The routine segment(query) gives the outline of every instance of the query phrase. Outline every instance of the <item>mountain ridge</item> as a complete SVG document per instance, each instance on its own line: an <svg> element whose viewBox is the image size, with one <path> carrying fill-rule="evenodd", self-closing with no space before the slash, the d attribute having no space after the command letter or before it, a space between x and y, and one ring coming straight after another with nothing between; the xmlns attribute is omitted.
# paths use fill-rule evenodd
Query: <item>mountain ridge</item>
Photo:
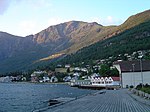
<svg viewBox="0 0 150 112"><path fill-rule="evenodd" d="M51 60L53 58L51 57L59 56L54 54L64 54L66 55L74 53L83 48L89 46L98 42L101 41L107 40L107 39L119 34L124 31L136 26L146 21L150 20L150 10L146 11L141 13L139 13L130 17L122 24L118 26L103 26L95 22L90 23L79 21L71 21L51 26L34 35L30 35L25 37L14 36L10 34L6 33L0 33L0 71L1 73L7 71L7 72L19 70L22 70L26 68L33 68L30 66L36 66L33 63L39 60L44 61L41 59L49 59L46 57L50 57ZM1 35L4 34L6 35ZM14 64L15 61L15 66Z"/></svg>

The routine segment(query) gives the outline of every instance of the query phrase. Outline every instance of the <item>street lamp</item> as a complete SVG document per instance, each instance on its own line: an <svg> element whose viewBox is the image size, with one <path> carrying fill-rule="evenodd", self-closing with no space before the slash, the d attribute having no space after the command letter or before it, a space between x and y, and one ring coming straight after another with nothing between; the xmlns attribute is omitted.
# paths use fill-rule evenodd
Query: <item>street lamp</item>
<svg viewBox="0 0 150 112"><path fill-rule="evenodd" d="M143 55L138 56L139 60L140 58L140 63L141 75L142 85L142 89L143 87L143 78L142 65L142 59Z"/></svg>
<svg viewBox="0 0 150 112"><path fill-rule="evenodd" d="M134 63L132 64L133 70L133 75L134 85L134 89L135 87L135 75L134 74L135 64Z"/></svg>

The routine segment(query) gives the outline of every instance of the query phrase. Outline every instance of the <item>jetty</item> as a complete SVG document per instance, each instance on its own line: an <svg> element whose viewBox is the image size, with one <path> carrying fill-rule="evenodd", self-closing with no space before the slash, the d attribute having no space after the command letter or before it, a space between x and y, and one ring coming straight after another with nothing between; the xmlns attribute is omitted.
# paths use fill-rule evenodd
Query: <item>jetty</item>
<svg viewBox="0 0 150 112"><path fill-rule="evenodd" d="M70 101L58 106L53 107L43 111L44 112L150 112L150 100L145 99L142 98L138 96L139 97L134 97L134 93L133 95L129 90L125 89L121 89L119 90L101 90L94 94L90 94L86 96ZM145 103L145 100L148 102L149 103Z"/></svg>

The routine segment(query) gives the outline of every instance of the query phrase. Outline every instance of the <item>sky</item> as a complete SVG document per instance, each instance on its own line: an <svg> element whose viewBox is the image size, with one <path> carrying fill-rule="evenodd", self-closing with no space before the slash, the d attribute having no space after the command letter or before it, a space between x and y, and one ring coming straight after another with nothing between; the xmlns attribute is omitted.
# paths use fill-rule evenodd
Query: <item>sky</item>
<svg viewBox="0 0 150 112"><path fill-rule="evenodd" d="M130 16L144 11L150 9L150 0L0 0L0 31L6 32L15 35L22 36L26 36L31 34L35 34L43 30L52 25L54 25L65 22L75 20L79 21L92 22L96 22L105 26L112 25L119 25L121 24Z"/></svg>

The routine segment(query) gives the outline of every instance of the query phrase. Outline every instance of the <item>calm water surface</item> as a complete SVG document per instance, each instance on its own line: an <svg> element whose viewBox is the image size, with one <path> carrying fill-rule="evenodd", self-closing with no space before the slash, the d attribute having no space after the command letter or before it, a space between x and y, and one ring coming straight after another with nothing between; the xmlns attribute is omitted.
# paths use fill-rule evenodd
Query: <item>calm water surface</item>
<svg viewBox="0 0 150 112"><path fill-rule="evenodd" d="M86 90L75 88L71 88L71 87L67 85L55 84L42 84L24 83L0 83L0 112L31 112L38 109L43 108L48 106L48 100L53 98L60 97L76 97L84 95L91 93L92 93L96 92L92 90Z"/></svg>

